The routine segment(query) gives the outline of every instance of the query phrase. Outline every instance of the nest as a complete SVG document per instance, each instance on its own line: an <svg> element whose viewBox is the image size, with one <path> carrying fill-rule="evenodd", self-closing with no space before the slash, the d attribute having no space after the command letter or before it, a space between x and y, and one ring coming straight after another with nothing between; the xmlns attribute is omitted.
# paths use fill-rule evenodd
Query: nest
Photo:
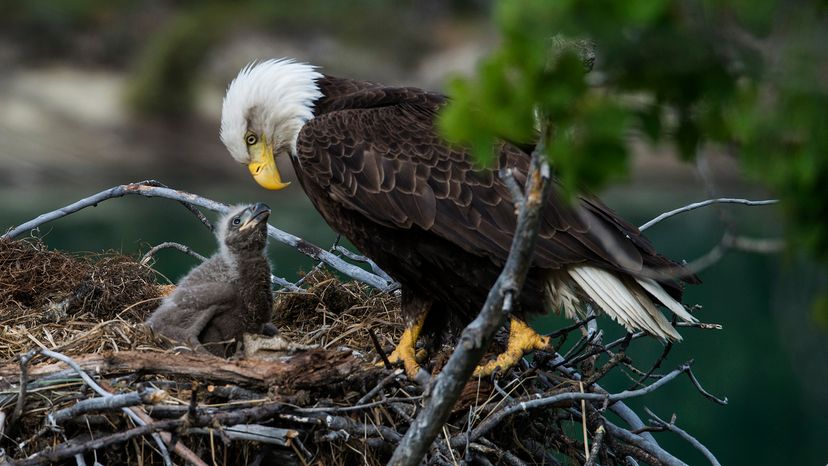
<svg viewBox="0 0 828 466"><path fill-rule="evenodd" d="M276 294L273 317L283 339L306 349L286 352L274 360L224 360L155 339L141 323L163 295L165 288L156 284L157 273L131 258L115 253L71 255L49 250L36 240L0 242L0 464L75 463L80 458L105 464L164 464L164 457L220 464L384 464L421 407L423 389L400 373L377 366L377 346L387 352L403 331L398 295L377 292L360 283L346 283L318 268L303 280L304 292ZM461 457L471 464L554 464L585 461L582 426L592 432L603 423L601 402L587 403L582 417L575 402L553 405L530 413L504 415L504 409L521 401L587 389L615 365L626 362L625 356L605 351L580 357L584 385L554 368L549 355L536 353L534 366L527 363L493 380L473 380L468 383L429 462L457 462ZM642 450L614 438L600 449L600 464L625 464L625 456L652 461ZM98 406L102 393L55 358L72 358L114 400L131 399L130 404ZM436 372L447 353L432 354L429 364ZM160 431L171 452L164 453L151 434ZM123 409L132 409L151 429L124 415ZM591 348L588 340L572 353L572 358Z"/></svg>

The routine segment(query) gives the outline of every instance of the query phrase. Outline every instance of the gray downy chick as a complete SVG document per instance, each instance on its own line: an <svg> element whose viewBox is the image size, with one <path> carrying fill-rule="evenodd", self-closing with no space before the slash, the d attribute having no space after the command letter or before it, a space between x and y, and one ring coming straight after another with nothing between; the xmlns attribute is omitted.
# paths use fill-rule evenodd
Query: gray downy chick
<svg viewBox="0 0 828 466"><path fill-rule="evenodd" d="M219 244L219 251L184 277L175 289L150 316L146 323L154 332L208 351L216 355L226 357L233 354L234 340L241 342L242 333L263 333L273 336L276 328L270 323L273 300L270 277L270 266L265 255L267 236L267 220L271 211L267 204L258 204L233 208L217 223L216 234Z"/></svg>

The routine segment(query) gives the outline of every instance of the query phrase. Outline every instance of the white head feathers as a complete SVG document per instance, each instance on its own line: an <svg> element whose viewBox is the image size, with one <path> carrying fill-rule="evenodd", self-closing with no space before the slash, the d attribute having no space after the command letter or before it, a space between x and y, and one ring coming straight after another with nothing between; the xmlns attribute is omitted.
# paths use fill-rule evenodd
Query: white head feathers
<svg viewBox="0 0 828 466"><path fill-rule="evenodd" d="M220 137L234 159L245 164L251 160L244 140L248 131L252 131L263 137L276 148L285 148L294 153L299 132L304 124L313 117L313 102L323 95L315 81L323 76L313 66L288 59L277 59L247 65L230 84L223 102Z"/></svg>

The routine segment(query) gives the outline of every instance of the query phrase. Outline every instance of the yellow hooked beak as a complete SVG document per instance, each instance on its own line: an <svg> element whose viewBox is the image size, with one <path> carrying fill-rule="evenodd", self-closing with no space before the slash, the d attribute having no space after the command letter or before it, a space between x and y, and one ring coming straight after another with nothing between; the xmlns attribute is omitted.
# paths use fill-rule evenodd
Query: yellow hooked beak
<svg viewBox="0 0 828 466"><path fill-rule="evenodd" d="M272 190L280 190L287 187L290 183L283 182L275 162L273 151L271 146L263 139L254 145L249 147L249 152L253 157L252 161L248 164L248 168L255 181L264 188Z"/></svg>

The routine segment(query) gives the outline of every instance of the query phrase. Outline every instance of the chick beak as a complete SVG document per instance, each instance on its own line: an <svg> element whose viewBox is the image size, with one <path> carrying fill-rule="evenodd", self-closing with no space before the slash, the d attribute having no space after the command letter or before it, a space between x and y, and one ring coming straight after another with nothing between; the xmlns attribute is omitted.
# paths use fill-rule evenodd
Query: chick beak
<svg viewBox="0 0 828 466"><path fill-rule="evenodd" d="M263 222L266 222L271 212L270 207L263 203L257 203L248 209L244 216L244 222L239 229L240 232L256 226Z"/></svg>
<svg viewBox="0 0 828 466"><path fill-rule="evenodd" d="M255 181L264 188L272 190L280 190L287 187L290 183L286 183L282 181L281 176L276 165L272 147L261 140L256 149L259 149L254 152L253 160L248 164L248 168Z"/></svg>

